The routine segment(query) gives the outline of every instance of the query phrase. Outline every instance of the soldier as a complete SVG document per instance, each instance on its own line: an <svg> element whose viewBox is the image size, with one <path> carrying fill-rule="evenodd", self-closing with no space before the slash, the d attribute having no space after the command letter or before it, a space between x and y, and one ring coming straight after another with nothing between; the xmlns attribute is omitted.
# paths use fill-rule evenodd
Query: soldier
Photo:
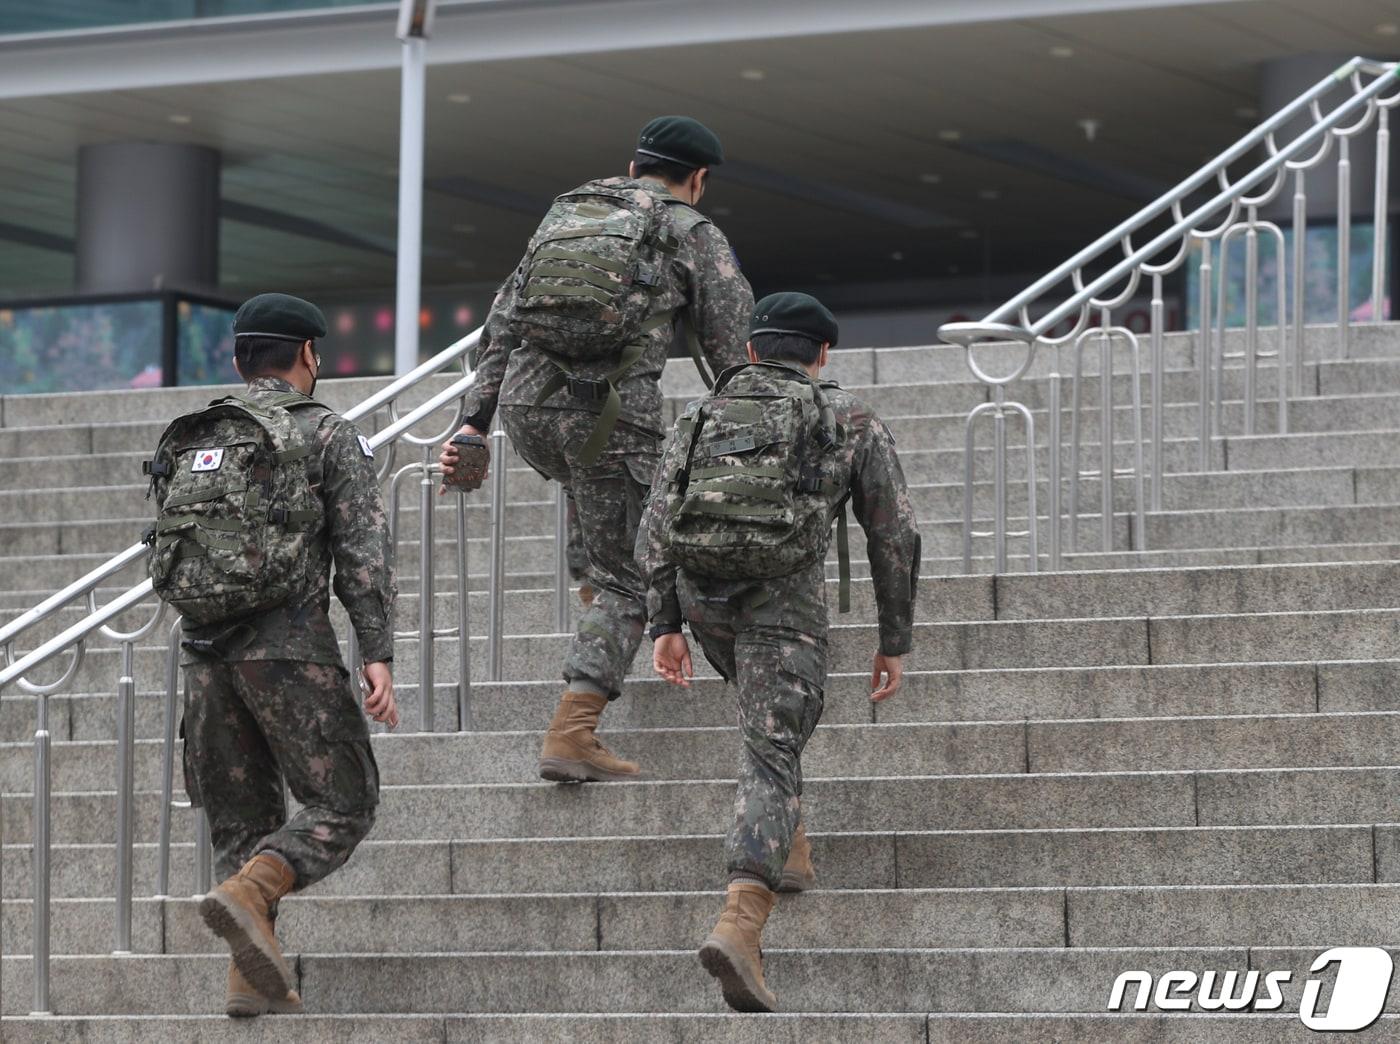
<svg viewBox="0 0 1400 1044"><path fill-rule="evenodd" d="M307 512L307 568L287 602L250 618L195 626L186 617L182 659L186 682L184 734L187 789L208 815L220 884L201 901L200 911L207 925L229 943L232 953L226 1010L231 1016L300 1012L303 1008L275 935L276 904L284 894L310 886L343 865L373 824L380 785L365 718L356 704L329 615L331 562L335 564L334 590L348 611L363 657L364 710L391 729L399 722L392 680L394 577L386 514L369 444L352 424L312 398L321 364L314 342L326 334L324 315L314 305L284 294L263 294L246 301L235 315L235 365L253 405L286 410L303 436L308 464L306 478L322 509ZM288 820L282 777L301 808ZM232 469L231 451L224 451L217 466Z"/></svg>
<svg viewBox="0 0 1400 1044"><path fill-rule="evenodd" d="M641 639L645 621L644 587L631 552L664 432L659 381L677 321L685 321L696 361L702 352L716 371L740 360L739 349L753 296L724 235L694 208L705 191L709 170L723 161L719 138L693 118L659 117L643 127L627 177L590 182L555 201L512 278L506 282L493 305L477 358L477 381L468 394L461 435L482 435L488 430L499 401L505 430L520 456L541 474L564 484L576 506L592 600L583 611L562 668L566 686L540 753L540 776L558 782L619 780L638 776L639 765L614 756L593 735L604 708L618 696ZM448 481L467 461L450 442L440 457ZM619 340L608 332L625 325L630 311L636 325Z"/></svg>
<svg viewBox="0 0 1400 1044"><path fill-rule="evenodd" d="M833 382L816 380L839 333L835 318L807 294L781 293L768 296L755 306L747 351L750 364L720 376L711 397L690 404L661 463L638 540L637 554L646 580L655 670L669 682L688 687L694 672L682 624L687 622L708 660L736 689L743 748L733 823L727 835L728 888L724 912L699 953L704 967L720 981L726 1002L739 1011L776 1011L776 999L763 983L760 934L779 890L800 890L814 881L808 844L800 822L801 754L821 715L827 667L826 555L833 521L848 497L865 532L879 620L879 644L874 656L870 699L882 702L900 688L903 657L910 649L920 543L911 501L889 431L869 407Z"/></svg>

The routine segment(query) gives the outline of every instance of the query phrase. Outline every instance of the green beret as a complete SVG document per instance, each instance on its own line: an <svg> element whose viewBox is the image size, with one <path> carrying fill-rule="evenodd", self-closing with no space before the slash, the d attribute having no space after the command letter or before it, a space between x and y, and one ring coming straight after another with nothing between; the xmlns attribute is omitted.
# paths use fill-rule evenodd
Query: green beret
<svg viewBox="0 0 1400 1044"><path fill-rule="evenodd" d="M235 337L256 336L295 341L315 340L324 337L328 330L322 311L309 302L293 296L277 293L264 293L245 301L235 314L233 325Z"/></svg>
<svg viewBox="0 0 1400 1044"><path fill-rule="evenodd" d="M789 291L770 294L756 303L751 321L750 336L762 333L777 333L798 335L835 346L838 340L839 327L834 315L817 298L805 293Z"/></svg>
<svg viewBox="0 0 1400 1044"><path fill-rule="evenodd" d="M720 140L711 130L693 118L682 116L661 116L650 121L640 132L636 149L638 153L682 164L693 169L716 166L723 163L723 152Z"/></svg>

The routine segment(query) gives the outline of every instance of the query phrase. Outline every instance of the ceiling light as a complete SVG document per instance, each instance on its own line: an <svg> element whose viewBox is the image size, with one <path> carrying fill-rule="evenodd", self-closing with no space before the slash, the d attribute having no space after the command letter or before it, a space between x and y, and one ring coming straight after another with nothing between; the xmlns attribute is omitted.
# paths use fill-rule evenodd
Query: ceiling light
<svg viewBox="0 0 1400 1044"><path fill-rule="evenodd" d="M903 261L905 258L905 254L901 251L895 251L890 254L891 260L898 261Z"/></svg>
<svg viewBox="0 0 1400 1044"><path fill-rule="evenodd" d="M817 273L818 280L825 281L831 281L835 278L833 274L828 272Z"/></svg>
<svg viewBox="0 0 1400 1044"><path fill-rule="evenodd" d="M980 236L977 230L971 228L967 228L960 231L959 234L960 238L969 240L976 239Z"/></svg>
<svg viewBox="0 0 1400 1044"><path fill-rule="evenodd" d="M722 206L718 206L710 208L710 212L717 217L726 217L731 216L733 212L730 207Z"/></svg>
<svg viewBox="0 0 1400 1044"><path fill-rule="evenodd" d="M1001 194L999 190L992 188L987 188L979 191L978 195L981 200L992 201L999 199Z"/></svg>
<svg viewBox="0 0 1400 1044"><path fill-rule="evenodd" d="M753 68L741 70L740 74L741 78L754 82L762 81L766 78L766 74L764 70Z"/></svg>
<svg viewBox="0 0 1400 1044"><path fill-rule="evenodd" d="M1234 111L1234 115L1240 119L1253 119L1257 118L1259 114L1257 109L1251 106L1239 106Z"/></svg>
<svg viewBox="0 0 1400 1044"><path fill-rule="evenodd" d="M959 265L950 265L947 270L949 274L955 275L959 274L961 270Z"/></svg>
<svg viewBox="0 0 1400 1044"><path fill-rule="evenodd" d="M462 223L452 225L452 231L464 234L471 234L477 231L476 225Z"/></svg>
<svg viewBox="0 0 1400 1044"><path fill-rule="evenodd" d="M192 117L185 114L171 114L168 118L170 122L180 125L187 125L192 123Z"/></svg>
<svg viewBox="0 0 1400 1044"><path fill-rule="evenodd" d="M939 174L926 172L919 175L919 179L922 183L930 185L935 185L940 183L942 179Z"/></svg>
<svg viewBox="0 0 1400 1044"><path fill-rule="evenodd" d="M962 136L962 132L957 129L943 129L938 132L939 139L950 142L955 142L961 140Z"/></svg>
<svg viewBox="0 0 1400 1044"><path fill-rule="evenodd" d="M1382 36L1395 36L1400 33L1400 25L1388 22L1379 24L1374 27L1374 34Z"/></svg>
<svg viewBox="0 0 1400 1044"><path fill-rule="evenodd" d="M446 96L447 101L456 104L468 104L471 100L471 95L467 93L451 93Z"/></svg>
<svg viewBox="0 0 1400 1044"><path fill-rule="evenodd" d="M1067 59L1073 57L1075 52L1072 47L1065 45L1056 45L1049 48L1049 54L1053 57L1059 59Z"/></svg>

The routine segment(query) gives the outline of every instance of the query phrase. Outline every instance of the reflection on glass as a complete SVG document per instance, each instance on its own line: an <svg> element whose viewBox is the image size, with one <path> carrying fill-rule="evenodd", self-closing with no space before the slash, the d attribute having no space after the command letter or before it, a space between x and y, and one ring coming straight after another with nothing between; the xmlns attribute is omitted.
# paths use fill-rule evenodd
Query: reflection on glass
<svg viewBox="0 0 1400 1044"><path fill-rule="evenodd" d="M0 34L61 31L168 21L278 13L311 9L353 6L365 0L67 0L61 3L50 0L5 0L0 6Z"/></svg>
<svg viewBox="0 0 1400 1044"><path fill-rule="evenodd" d="M235 383L238 379L233 366L233 341L232 324L234 310L183 301L177 304L177 381L181 386Z"/></svg>
<svg viewBox="0 0 1400 1044"><path fill-rule="evenodd" d="M48 307L0 309L0 387L6 394L127 388L157 387L162 384L161 355L161 301L155 300Z"/></svg>

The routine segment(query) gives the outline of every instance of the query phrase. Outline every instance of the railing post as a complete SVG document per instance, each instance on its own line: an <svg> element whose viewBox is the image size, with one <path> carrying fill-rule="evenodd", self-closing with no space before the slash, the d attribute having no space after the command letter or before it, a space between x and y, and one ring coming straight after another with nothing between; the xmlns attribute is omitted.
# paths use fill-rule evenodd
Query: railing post
<svg viewBox="0 0 1400 1044"><path fill-rule="evenodd" d="M1345 360L1349 357L1351 311L1350 304L1351 181L1350 137L1339 136L1337 204L1337 251L1338 321L1339 353L1338 358Z"/></svg>
<svg viewBox="0 0 1400 1044"><path fill-rule="evenodd" d="M1062 423L1061 411L1062 377L1059 371L1057 346L1055 370L1049 376L1049 426L1048 430L1049 454L1049 515L1050 571L1059 571L1062 566L1061 505L1061 461Z"/></svg>
<svg viewBox="0 0 1400 1044"><path fill-rule="evenodd" d="M1256 409L1257 403L1258 315L1258 291L1259 263L1257 221L1257 213L1251 208L1249 215L1249 225L1245 237L1246 256L1245 263L1246 282L1245 295L1246 324L1245 347L1244 430L1247 435L1257 434ZM1222 381L1218 405L1222 405L1225 395ZM1225 268L1222 261L1222 279Z"/></svg>
<svg viewBox="0 0 1400 1044"><path fill-rule="evenodd" d="M195 896L202 896L212 889L212 855L209 826L207 817L202 806L197 806L193 808L194 818L194 841L195 853L193 882Z"/></svg>
<svg viewBox="0 0 1400 1044"><path fill-rule="evenodd" d="M498 427L491 434L491 456L495 465L492 472L491 555L489 593L488 678L493 682L501 680L503 644L504 590L506 579L505 552L504 544L505 534L506 488L507 463L505 455L506 447L506 434Z"/></svg>
<svg viewBox="0 0 1400 1044"><path fill-rule="evenodd" d="M1101 542L1103 551L1112 552L1114 544L1113 528L1114 518L1114 481L1115 477L1113 401L1113 352L1112 335L1109 330L1110 320L1108 310L1104 309L1102 316L1102 329L1100 349L1100 381L1101 497Z"/></svg>
<svg viewBox="0 0 1400 1044"><path fill-rule="evenodd" d="M1295 173L1295 188L1293 200L1293 286L1294 298L1292 311L1294 340L1293 349L1294 394L1300 397L1307 394L1305 387L1306 323L1305 306L1307 297L1305 288L1306 276L1307 203L1305 187L1305 172L1300 169Z"/></svg>
<svg viewBox="0 0 1400 1044"><path fill-rule="evenodd" d="M571 591L571 581L568 559L568 493L562 484L556 484L555 575L555 629L557 633L568 632L570 620L569 605Z"/></svg>
<svg viewBox="0 0 1400 1044"><path fill-rule="evenodd" d="M419 636L419 671L420 727L423 732L436 731L434 676L434 527L435 483L432 468L434 446L424 446L420 487Z"/></svg>
<svg viewBox="0 0 1400 1044"><path fill-rule="evenodd" d="M34 740L34 796L32 834L33 914L34 1014L50 1014L50 940L51 922L50 899L51 871L51 745L47 693L37 695L38 719Z"/></svg>
<svg viewBox="0 0 1400 1044"><path fill-rule="evenodd" d="M457 567L458 625L458 727L461 732L472 729L470 644L471 640L467 510L465 498L458 496L456 517L457 537L456 561Z"/></svg>
<svg viewBox="0 0 1400 1044"><path fill-rule="evenodd" d="M134 813L134 746L135 712L134 644L130 639L121 644L122 674L118 683L117 742L116 889L116 932L114 953L121 954L131 953L132 894Z"/></svg>
<svg viewBox="0 0 1400 1044"><path fill-rule="evenodd" d="M1378 120L1373 228L1374 236L1373 248L1372 321L1378 322L1388 318L1389 310L1387 298L1386 276L1387 258L1386 242L1387 234L1389 179L1389 151L1390 147L1389 108L1380 107Z"/></svg>
<svg viewBox="0 0 1400 1044"><path fill-rule="evenodd" d="M1161 511L1164 480L1164 431L1165 427L1164 378L1165 353L1164 334L1165 312L1163 293L1163 281L1161 273L1155 273L1153 279L1153 289L1151 307L1151 363L1152 429L1150 507L1152 511Z"/></svg>
<svg viewBox="0 0 1400 1044"><path fill-rule="evenodd" d="M1199 278L1200 330L1196 354L1199 371L1199 430L1198 470L1202 472L1209 471L1211 467L1211 385L1214 360L1212 307L1214 291L1213 282L1213 242L1207 238L1202 242Z"/></svg>
<svg viewBox="0 0 1400 1044"><path fill-rule="evenodd" d="M179 685L179 658L182 629L181 621L177 619L172 626L168 645L162 759L161 805L159 827L156 897L163 898L169 895L174 784L174 748L177 738L176 732L177 704Z"/></svg>

